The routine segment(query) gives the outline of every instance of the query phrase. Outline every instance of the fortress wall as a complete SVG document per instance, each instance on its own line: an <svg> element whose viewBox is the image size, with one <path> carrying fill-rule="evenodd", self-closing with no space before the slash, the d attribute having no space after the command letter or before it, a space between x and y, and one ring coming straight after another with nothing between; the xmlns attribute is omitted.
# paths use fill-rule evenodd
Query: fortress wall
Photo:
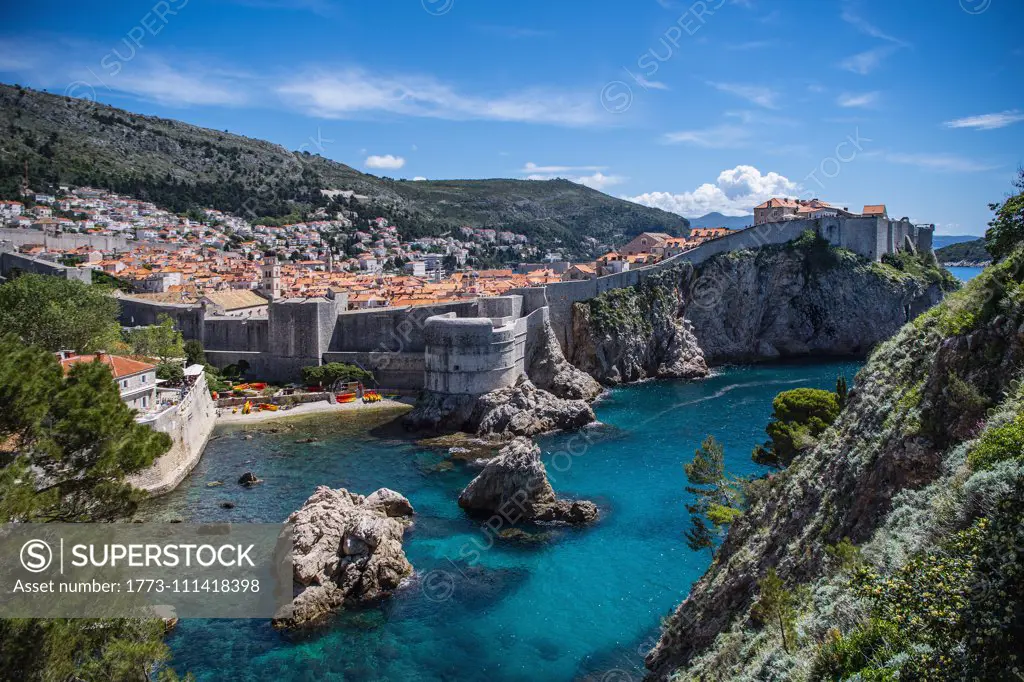
<svg viewBox="0 0 1024 682"><path fill-rule="evenodd" d="M323 354L329 350L330 343L335 331L338 314L338 302L326 299L288 299L269 306L269 333L267 349L274 356L305 360L305 365L320 364Z"/></svg>
<svg viewBox="0 0 1024 682"><path fill-rule="evenodd" d="M373 372L376 384L385 389L423 390L424 384L425 360L424 352L326 352L324 356L324 362L339 362L356 365Z"/></svg>
<svg viewBox="0 0 1024 682"><path fill-rule="evenodd" d="M9 228L1 228L0 233L0 243L8 242L16 247L31 244L42 244L48 249L68 250L85 246L93 249L105 251L126 251L140 242L130 241L124 237L89 234L77 234L71 233L49 234L37 229Z"/></svg>
<svg viewBox="0 0 1024 682"><path fill-rule="evenodd" d="M426 325L425 374L425 388L430 391L445 394L478 395L514 384L524 369L523 360L526 332L525 326L503 318L499 320L488 318L456 318L439 316L430 319Z"/></svg>
<svg viewBox="0 0 1024 682"><path fill-rule="evenodd" d="M26 273L54 276L70 280L75 280L91 285L91 269L75 268L13 252L0 252L0 276L7 277L14 271L19 271Z"/></svg>
<svg viewBox="0 0 1024 682"><path fill-rule="evenodd" d="M183 335L186 340L197 339L203 342L204 324L204 313L198 305L170 304L153 302L121 295L118 299L120 306L119 320L122 325L127 327L154 325L158 323L161 316L168 315L174 322L175 326Z"/></svg>
<svg viewBox="0 0 1024 682"><path fill-rule="evenodd" d="M523 300L521 296L515 295L506 295L495 297L485 297L478 299L477 311L476 315L482 317L507 317L518 318L522 316L523 304Z"/></svg>
<svg viewBox="0 0 1024 682"><path fill-rule="evenodd" d="M342 312L338 315L336 325L327 350L332 353L343 352L370 352L379 353L387 351L404 352L422 352L425 347L424 330L428 318L448 312L456 314L461 317L474 317L477 312L477 301L466 301L429 306L392 308L377 310Z"/></svg>
<svg viewBox="0 0 1024 682"><path fill-rule="evenodd" d="M203 342L205 350L233 350L251 352L264 351L268 349L269 335L269 321L267 317L260 317L242 318L222 316L205 316L203 324Z"/></svg>

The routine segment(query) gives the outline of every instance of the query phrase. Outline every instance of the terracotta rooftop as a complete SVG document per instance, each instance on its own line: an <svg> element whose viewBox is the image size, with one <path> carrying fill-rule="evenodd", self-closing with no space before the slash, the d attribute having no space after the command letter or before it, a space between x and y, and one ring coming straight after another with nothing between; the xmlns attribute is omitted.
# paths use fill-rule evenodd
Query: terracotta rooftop
<svg viewBox="0 0 1024 682"><path fill-rule="evenodd" d="M114 379L154 370L156 366L152 364L121 356L112 355L105 353L100 353L95 355L77 355L60 361L65 373L69 372L71 367L76 364L97 361L101 362L111 368Z"/></svg>

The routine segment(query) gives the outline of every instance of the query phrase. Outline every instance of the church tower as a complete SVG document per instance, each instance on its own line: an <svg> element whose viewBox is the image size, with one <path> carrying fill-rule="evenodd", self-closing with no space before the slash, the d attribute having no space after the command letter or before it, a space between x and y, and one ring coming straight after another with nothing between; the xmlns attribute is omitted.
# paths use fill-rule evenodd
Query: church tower
<svg viewBox="0 0 1024 682"><path fill-rule="evenodd" d="M268 258L264 260L262 267L262 282L261 293L273 301L281 298L281 267L278 263L276 258Z"/></svg>

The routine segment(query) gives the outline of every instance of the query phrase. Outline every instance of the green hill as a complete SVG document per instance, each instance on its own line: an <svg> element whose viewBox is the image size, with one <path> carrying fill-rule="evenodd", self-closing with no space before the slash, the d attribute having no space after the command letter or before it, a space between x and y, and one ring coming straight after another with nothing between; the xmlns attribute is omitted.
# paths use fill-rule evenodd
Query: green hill
<svg viewBox="0 0 1024 682"><path fill-rule="evenodd" d="M942 263L970 262L977 263L989 262L993 259L986 248L985 239L977 239L972 241L953 244L941 248L936 250L936 258Z"/></svg>
<svg viewBox="0 0 1024 682"><path fill-rule="evenodd" d="M321 189L350 190L370 198L359 209L360 216L388 215L407 237L441 233L460 225L512 230L526 234L536 243L572 253L584 253L586 236L607 244L646 230L682 234L690 223L680 216L618 199L566 180L536 181L504 179L482 180L402 181L365 174L343 164L306 152L293 152L269 142L155 117L140 115L106 105L0 84L0 127L4 132L0 160L0 195L15 196L26 164L33 189L59 183L102 187L152 201L165 208L180 212L195 207L211 207L249 217L282 217L330 204Z"/></svg>

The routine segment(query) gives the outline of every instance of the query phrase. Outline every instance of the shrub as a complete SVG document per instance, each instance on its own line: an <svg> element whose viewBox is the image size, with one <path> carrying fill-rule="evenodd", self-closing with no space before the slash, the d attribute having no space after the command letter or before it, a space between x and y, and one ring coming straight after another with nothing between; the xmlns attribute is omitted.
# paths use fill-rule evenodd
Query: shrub
<svg viewBox="0 0 1024 682"><path fill-rule="evenodd" d="M765 429L770 439L765 444L756 448L752 456L758 463L776 466L787 466L800 451L814 444L816 438L835 421L840 411L839 398L836 393L820 389L800 388L779 393L774 400L772 420Z"/></svg>
<svg viewBox="0 0 1024 682"><path fill-rule="evenodd" d="M330 386L339 382L346 382L359 381L365 383L373 382L373 373L351 364L334 362L316 366L310 366L302 368L303 381L309 384L317 384L321 386Z"/></svg>
<svg viewBox="0 0 1024 682"><path fill-rule="evenodd" d="M973 470L989 469L997 463L1006 460L1018 458L1024 458L1024 414L1020 414L1011 422L1002 426L987 429L982 436L980 441L968 455L968 462Z"/></svg>

